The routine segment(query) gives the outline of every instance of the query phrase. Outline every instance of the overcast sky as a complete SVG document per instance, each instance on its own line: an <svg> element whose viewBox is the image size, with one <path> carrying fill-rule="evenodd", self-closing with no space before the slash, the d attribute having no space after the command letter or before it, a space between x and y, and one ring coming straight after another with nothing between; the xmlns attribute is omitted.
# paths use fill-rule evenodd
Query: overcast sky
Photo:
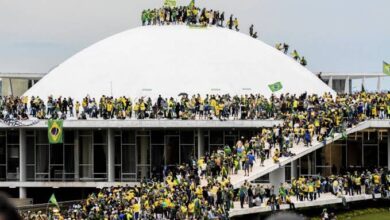
<svg viewBox="0 0 390 220"><path fill-rule="evenodd" d="M253 23L262 41L272 45L278 42L287 42L292 49L296 49L308 59L308 68L314 72L382 72L382 60L390 62L390 0L212 0L196 0L197 5L224 11L228 14L232 13L238 17L242 31L247 33L249 25ZM114 34L140 25L140 14L142 9L158 7L162 5L163 0L0 0L0 72L46 72L75 53L95 42ZM384 89L390 89L390 79L385 79L382 85ZM187 5L190 0L178 0L179 4ZM369 86L375 86L375 81L368 81Z"/></svg>

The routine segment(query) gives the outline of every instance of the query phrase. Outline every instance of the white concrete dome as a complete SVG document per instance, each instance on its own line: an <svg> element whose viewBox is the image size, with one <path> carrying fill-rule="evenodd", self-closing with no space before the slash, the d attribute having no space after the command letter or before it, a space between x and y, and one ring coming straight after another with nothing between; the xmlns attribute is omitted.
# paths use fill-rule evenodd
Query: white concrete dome
<svg viewBox="0 0 390 220"><path fill-rule="evenodd" d="M254 39L244 34L224 28L210 27L203 29L192 28L182 25L175 26L149 26L132 29L115 35L96 43L71 57L51 71L24 94L30 96L38 96L44 99L51 95L55 96L72 97L79 100L87 94L98 99L101 95L126 96L134 98L145 96L155 98L160 94L166 97L177 97L179 93L184 92L190 94L221 94L225 93L236 94L260 93L270 97L271 93L268 85L280 81L284 88L277 93L285 93L300 94L304 92L321 94L334 91L321 81L315 75L288 56L259 40Z"/></svg>

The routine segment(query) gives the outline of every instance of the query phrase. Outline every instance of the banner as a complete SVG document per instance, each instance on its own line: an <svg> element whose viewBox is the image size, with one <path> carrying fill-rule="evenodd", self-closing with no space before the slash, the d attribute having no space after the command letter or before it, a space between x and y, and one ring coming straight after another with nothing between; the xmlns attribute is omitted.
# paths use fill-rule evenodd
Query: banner
<svg viewBox="0 0 390 220"><path fill-rule="evenodd" d="M276 83L268 85L268 86L272 92L275 92L281 90L283 87L281 83L282 82L276 82Z"/></svg>
<svg viewBox="0 0 390 220"><path fill-rule="evenodd" d="M63 120L49 120L48 123L48 136L49 142L50 144L54 144L63 143Z"/></svg>
<svg viewBox="0 0 390 220"><path fill-rule="evenodd" d="M383 73L390 76L390 64L389 64L384 61L383 62Z"/></svg>
<svg viewBox="0 0 390 220"><path fill-rule="evenodd" d="M164 7L168 7L172 8L176 7L177 3L176 0L164 0Z"/></svg>

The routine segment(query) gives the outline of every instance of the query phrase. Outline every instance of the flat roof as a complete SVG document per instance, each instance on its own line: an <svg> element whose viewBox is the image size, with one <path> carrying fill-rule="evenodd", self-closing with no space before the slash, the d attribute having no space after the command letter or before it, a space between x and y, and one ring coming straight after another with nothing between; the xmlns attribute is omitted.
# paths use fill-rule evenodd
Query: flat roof
<svg viewBox="0 0 390 220"><path fill-rule="evenodd" d="M71 119L65 120L63 124L64 128L251 128L272 127L283 123L283 120L230 120L226 121L214 120L188 120L148 119L139 120L135 119L124 119L126 120L114 119L105 120L103 119L90 119L84 120ZM47 128L47 124L48 120L26 120L24 121L19 121L24 125L18 126L10 126L4 123L0 123L0 128Z"/></svg>
<svg viewBox="0 0 390 220"><path fill-rule="evenodd" d="M338 72L340 73L330 72L321 72L321 76L321 78L326 79L328 79L332 77L334 79L344 79L348 77L351 79L356 79L369 78L384 77L389 76L385 74L377 72L378 73L357 72L353 73L346 73ZM314 73L318 76L320 73Z"/></svg>
<svg viewBox="0 0 390 220"><path fill-rule="evenodd" d="M8 73L0 72L0 78L4 78L19 79L23 79L38 80L40 79L48 73Z"/></svg>

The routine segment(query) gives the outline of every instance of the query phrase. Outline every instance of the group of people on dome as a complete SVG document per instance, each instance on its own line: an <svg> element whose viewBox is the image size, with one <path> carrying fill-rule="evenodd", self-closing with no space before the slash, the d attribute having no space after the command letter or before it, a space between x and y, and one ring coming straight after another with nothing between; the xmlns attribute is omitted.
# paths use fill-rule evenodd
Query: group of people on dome
<svg viewBox="0 0 390 220"><path fill-rule="evenodd" d="M211 25L221 27L227 27L230 29L234 29L239 32L239 23L237 18L232 15L228 18L225 19L225 12L221 12L217 10L196 7L195 4L191 6L169 7L165 7L154 9L148 9L142 11L141 16L142 25L161 25L180 24L197 25L206 26Z"/></svg>
<svg viewBox="0 0 390 220"><path fill-rule="evenodd" d="M291 57L298 62L303 66L305 66L307 65L307 61L304 56L301 57L296 50L293 50L292 54L291 52ZM280 51L283 51L284 54L287 54L289 49L289 45L285 43L277 43L275 46L276 49Z"/></svg>

